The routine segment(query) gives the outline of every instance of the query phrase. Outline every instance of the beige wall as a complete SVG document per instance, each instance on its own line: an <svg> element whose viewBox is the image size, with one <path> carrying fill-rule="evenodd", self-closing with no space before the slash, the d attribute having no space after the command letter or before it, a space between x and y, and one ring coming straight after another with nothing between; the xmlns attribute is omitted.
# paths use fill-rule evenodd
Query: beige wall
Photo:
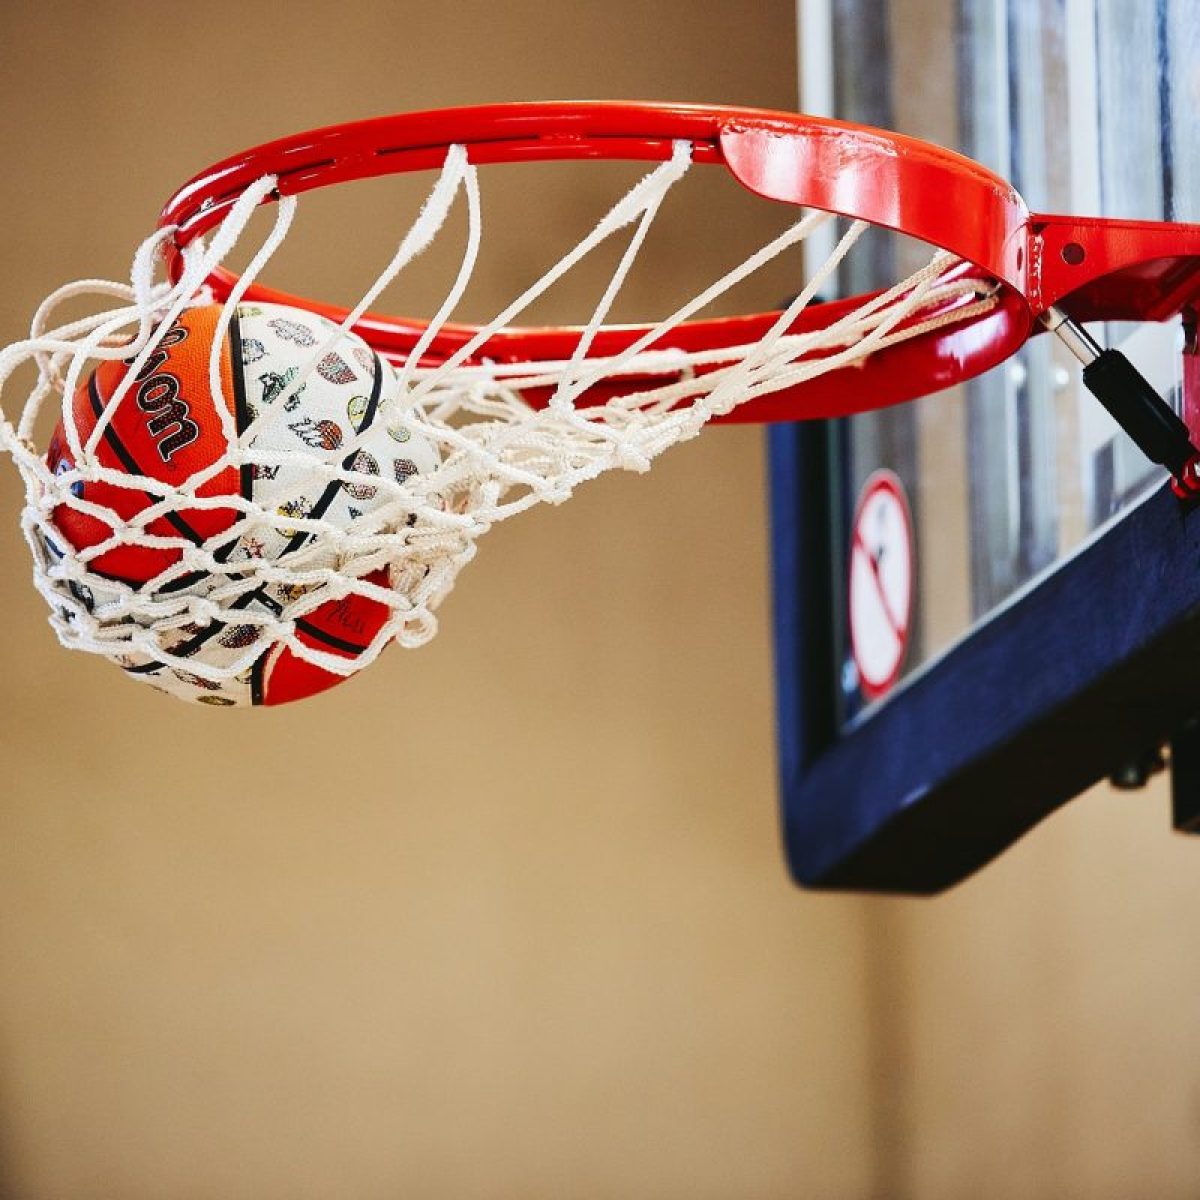
<svg viewBox="0 0 1200 1200"><path fill-rule="evenodd" d="M443 635L422 652L396 652L340 692L281 712L233 714L193 710L131 685L104 664L57 650L28 581L12 471L0 473L3 548L0 757L0 1192L25 1198L711 1196L863 1195L871 1184L862 902L805 897L787 883L776 826L761 441L757 430L724 430L674 453L651 475L604 479L562 509L534 513L491 534L443 613ZM216 156L298 128L408 107L524 97L643 96L789 105L794 95L794 38L789 1L745 4L9 4L0 8L0 117L7 167L0 182L1 331L15 337L39 297L66 277L120 274L169 190ZM536 205L486 214L505 251L486 267L480 305L511 297L552 234L616 197L584 180ZM675 274L716 271L733 249L774 229L775 210L750 202L742 232L718 209L670 224L633 301L661 302ZM347 293L387 248L388 191L366 185L357 221L353 194L310 209L338 229L340 264L320 255L322 236L282 269Z"/></svg>
<svg viewBox="0 0 1200 1200"><path fill-rule="evenodd" d="M361 679L313 702L277 712L234 714L186 709L52 644L14 525L19 499L11 470L0 471L3 637L0 645L0 1194L18 1199L312 1197L1186 1197L1200 1182L1200 956L1190 916L1200 893L1200 849L1167 834L1163 789L1133 799L1099 792L1069 809L965 887L929 903L805 895L787 883L776 826L761 435L725 428L668 455L649 476L605 478L559 510L535 512L487 536L428 649L391 654ZM0 179L0 337L12 338L48 288L78 274L119 275L166 193L194 169L242 145L310 125L407 107L522 97L643 96L791 105L794 67L791 3L414 4L231 4L52 4L0 6L0 117L7 167ZM675 216L631 299L652 309L674 281L688 287L779 226L773 208L741 205L715 185ZM386 246L377 234L409 192L370 187L311 207L315 229L281 267L286 279L347 296ZM555 178L535 204L506 178L488 228L501 245L474 305L509 296L546 244L615 193ZM404 299L425 310L436 292L436 261ZM950 423L923 425L922 454L932 455ZM961 515L943 514L946 537L964 537ZM774 275L763 303L786 293L789 279Z"/></svg>
<svg viewBox="0 0 1200 1200"><path fill-rule="evenodd" d="M1200 1033L1195 1029L1200 966L1190 913L1200 896L1197 843L1171 835L1164 787L1134 796L1098 790L1059 815L979 877L933 904L905 904L893 946L891 985L904 999L904 1085L898 1098L906 1126L908 1151L893 1196L1194 1197L1200 1183Z"/></svg>

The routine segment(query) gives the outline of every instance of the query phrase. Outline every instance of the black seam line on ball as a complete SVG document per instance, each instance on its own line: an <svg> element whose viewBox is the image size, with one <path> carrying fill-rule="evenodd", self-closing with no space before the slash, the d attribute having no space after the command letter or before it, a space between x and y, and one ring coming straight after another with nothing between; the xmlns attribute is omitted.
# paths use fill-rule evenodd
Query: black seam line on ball
<svg viewBox="0 0 1200 1200"><path fill-rule="evenodd" d="M244 366L242 359L243 347L239 316L236 309L229 323L228 333L236 434L240 437L250 423L249 406L245 385ZM245 463L239 469L239 488L241 497L248 501L252 499L254 487L254 463ZM213 556L214 560L224 563L236 547L240 539L236 538L215 549ZM245 515L239 512L234 521L242 520Z"/></svg>
<svg viewBox="0 0 1200 1200"><path fill-rule="evenodd" d="M265 664L266 660L270 654L270 646L253 661L250 670L250 697L252 706L262 706L264 702L264 686Z"/></svg>
<svg viewBox="0 0 1200 1200"><path fill-rule="evenodd" d="M296 618L296 628L322 644L357 658L367 647L338 637L323 630L302 618ZM373 384L367 407L360 425L351 427L356 435L371 426L377 413L382 392L383 378L383 364L378 354L373 353ZM308 515L312 518L321 518L345 484L338 479L328 485ZM267 655L263 654L255 663L251 673L252 704L263 704L263 677ZM292 538L279 557L283 556L302 545L313 535L302 531ZM342 467L349 470L358 451L344 458Z"/></svg>
<svg viewBox="0 0 1200 1200"><path fill-rule="evenodd" d="M371 426L377 414L382 391L384 373L382 360L377 353L372 352L373 364L373 384L367 407L360 424L352 427L355 434ZM368 647L335 636L313 625L302 618L297 618L296 627L325 644L355 656L362 654ZM314 515L319 515L327 509L340 487L345 485L336 480L321 498L320 513L314 507ZM349 469L355 455L349 455L343 462L343 467Z"/></svg>
<svg viewBox="0 0 1200 1200"><path fill-rule="evenodd" d="M377 411L382 390L383 376L382 363L377 353L374 357L374 375L372 391L362 423L354 429L355 434L369 427L373 421ZM319 519L327 510L343 485L342 481L336 480L330 483L307 515L308 519ZM298 531L274 560L278 561L315 536L310 532ZM263 591L268 585L264 584L247 598L257 598L268 605L272 603ZM354 456L349 454L342 464L347 470ZM352 647L360 651L365 647Z"/></svg>
<svg viewBox="0 0 1200 1200"><path fill-rule="evenodd" d="M112 572L98 569L92 564L87 565L87 575L106 582L121 584L128 587L137 593L144 587L145 581L140 581L128 578ZM184 576L152 594L157 595L168 593L185 587L205 576L206 572L195 572L188 576Z"/></svg>
<svg viewBox="0 0 1200 1200"><path fill-rule="evenodd" d="M136 475L144 475L136 460L120 439L110 422L105 429L104 438L127 472ZM157 594L167 594L190 587L207 577L208 572L194 571L157 590ZM178 513L167 513L164 518L196 546L203 545L203 540ZM99 395L96 374L94 371L88 382L88 395L95 417L99 420L103 413L105 405ZM136 590L140 590L146 581L138 582L124 579L117 575L107 576L102 572L91 569L99 578L108 578L128 584ZM152 503L156 503L162 498L147 490L144 494Z"/></svg>
<svg viewBox="0 0 1200 1200"><path fill-rule="evenodd" d="M296 628L331 647L342 650L356 657L365 651L368 647L338 637L313 625L302 618L297 618L295 622Z"/></svg>
<svg viewBox="0 0 1200 1200"><path fill-rule="evenodd" d="M184 658L191 657L206 644L235 623L216 620L173 652L174 656ZM230 605L230 609L243 609L256 599L260 599L270 609L278 608L264 596L260 596L261 588L240 597ZM133 673L145 672L161 668L166 664L154 663L128 669Z"/></svg>
<svg viewBox="0 0 1200 1200"><path fill-rule="evenodd" d="M245 369L240 319L235 309L230 325L231 374L234 382L235 416L239 440L251 421L245 382ZM252 707L264 705L266 661L272 652L269 644L253 661L250 668L250 698ZM255 467L253 462L243 463L240 469L240 485L242 497L248 501L254 498ZM217 553L222 562L232 552L235 542L220 548ZM258 598L266 602L265 589L260 586L248 599Z"/></svg>
<svg viewBox="0 0 1200 1200"><path fill-rule="evenodd" d="M106 427L103 435L111 450L129 473L135 475L145 474L134 456L121 440L111 421ZM168 594L188 588L208 577L209 573L204 571L193 571L156 590L156 594ZM172 512L164 515L166 520L179 532L196 546L203 546L204 540L180 514ZM105 403L99 395L97 373L93 372L88 381L88 396L95 417L98 421L103 415ZM115 575L110 578L140 590L145 581L138 583ZM152 503L156 503L162 498L147 490L145 494ZM102 573L93 569L93 573L102 578L107 577Z"/></svg>
<svg viewBox="0 0 1200 1200"><path fill-rule="evenodd" d="M130 474L143 475L140 466L116 433L111 423L106 426L104 437L119 460ZM157 594L167 594L190 587L207 577L207 572L197 571L186 575L157 590ZM178 514L168 513L165 518L181 533L196 545L202 545L202 539ZM97 420L101 417L105 406L99 395L96 374L94 371L88 382L88 392L90 403ZM88 569L98 577L125 583L140 591L146 581L127 580L117 575L108 575L93 568ZM162 498L147 490L144 494L152 503L156 503Z"/></svg>
<svg viewBox="0 0 1200 1200"><path fill-rule="evenodd" d="M229 344L231 360L231 373L233 384L234 412L237 434L242 435L250 423L249 407L245 383L243 355L243 342L240 325L240 317L235 310L229 325ZM240 468L240 488L242 498L248 500L253 497L254 463L244 463Z"/></svg>
<svg viewBox="0 0 1200 1200"><path fill-rule="evenodd" d="M378 355L373 353L374 371L372 391L361 423L357 426L352 426L353 433L357 434L371 426L376 415L382 390L383 374L382 363ZM321 496L307 515L311 519L319 519L328 509L340 491L346 484L340 480L334 480L326 486ZM295 534L280 556L296 549L314 536L308 532L300 531ZM355 451L344 459L341 464L344 469L350 469L353 461L359 452Z"/></svg>
<svg viewBox="0 0 1200 1200"><path fill-rule="evenodd" d="M383 375L381 359L375 355L373 388L363 420L356 433L370 426L376 414L382 390ZM190 657L223 629L228 627L228 623L213 622L213 627L199 634L176 653L183 657ZM257 599L266 607L281 611L267 593L268 584L263 584L252 592L240 597L230 607L234 609L244 608ZM329 484L308 516L318 518L324 514L343 485L339 480ZM252 703L261 703L262 673L266 656L265 650L251 668ZM365 648L327 636L315 627L305 623L304 627L312 636L351 653L361 653ZM274 560L278 561L311 538L312 534L302 531L297 533ZM259 701L252 698L256 686L260 694ZM348 467L352 454L342 464Z"/></svg>
<svg viewBox="0 0 1200 1200"><path fill-rule="evenodd" d="M355 656L364 652L368 647L336 636L314 625L302 618L296 618L295 623L297 628L322 643ZM217 621L175 652L178 657L190 657L221 631L229 627L234 623ZM238 598L230 608L243 609L256 599L262 600L269 607L274 607L267 597L260 595L261 589ZM265 652L255 662L252 668L252 691L256 673L260 676L267 656ZM146 672L160 668L165 664L157 663L127 669L132 673Z"/></svg>
<svg viewBox="0 0 1200 1200"><path fill-rule="evenodd" d="M89 564L87 568L88 575L109 582L124 584L136 592L144 585L144 581L137 581L114 573L96 569L93 565Z"/></svg>
<svg viewBox="0 0 1200 1200"><path fill-rule="evenodd" d="M248 426L250 419L242 362L242 340L239 315L235 311L230 321L228 333L233 387L235 426L239 437ZM232 625L228 622L213 621L207 629L199 633L175 652L180 657L192 657L210 641ZM251 665L251 704L262 703L261 671L265 652ZM252 496L254 475L252 464L243 464L239 470L239 486L242 497L249 500ZM236 609L244 608L258 598L269 608L275 607L266 597L264 589L260 587L253 592L238 598L230 607ZM233 539L214 551L213 558L224 563L236 547L239 539ZM198 578L202 578L208 573L199 573ZM244 576L233 575L234 581Z"/></svg>
<svg viewBox="0 0 1200 1200"><path fill-rule="evenodd" d="M355 429L356 433L370 426L376 414L382 390L383 374L381 361L377 353L374 357L374 376L372 392L362 423ZM362 653L366 648L325 633L299 618L295 624L315 638L331 646L356 655ZM191 657L209 641L230 625L226 622L213 622L209 629L202 632L175 652L178 657ZM266 655L265 651L251 666L251 704L263 704L262 677ZM242 596L229 607L233 609L243 609L256 599L269 607L276 607L266 594L266 584L252 592ZM335 481L326 490L311 515L320 516L328 507L341 485L341 481ZM303 543L311 534L299 533L280 554L280 558ZM129 669L131 674L161 669L164 664L156 663ZM354 456L348 456L342 466L347 466Z"/></svg>
<svg viewBox="0 0 1200 1200"><path fill-rule="evenodd" d="M235 422L239 435L249 422L243 375L240 370L241 344L240 324L235 313L230 325L231 376L234 382ZM192 657L206 644L230 626L228 622L213 621L206 630L200 632L173 653L182 659ZM251 669L251 704L262 704L262 659L265 654L256 659ZM135 461L116 436L109 425L105 435L113 433L110 445L127 468L140 473ZM253 484L253 467L246 464L239 472L239 483L244 499L251 496ZM209 572L195 572L174 582L160 591L167 592L189 586L209 576ZM238 598L230 607L236 609L244 608L258 598L268 607L274 608L261 589ZM155 661L127 669L130 674L156 673L164 669L166 664ZM102 410L93 374L90 384L89 393L98 418ZM236 539L214 551L214 558L223 562L236 546ZM185 522L171 521L199 545L204 544L195 532L188 529Z"/></svg>
<svg viewBox="0 0 1200 1200"><path fill-rule="evenodd" d="M122 584L139 593L145 585L145 581L130 579L112 572L97 569L94 565L89 563L87 569L89 575L105 581ZM156 590L153 595L168 594L192 585L207 576L208 572L193 572Z"/></svg>
<svg viewBox="0 0 1200 1200"><path fill-rule="evenodd" d="M127 471L132 475L149 478L115 432L112 421L105 428L103 437ZM202 545L204 540L178 513L168 512L163 517L195 545ZM103 415L105 404L99 396L95 371L88 380L88 394L95 417L98 421ZM151 491L145 491L146 496L154 503L158 503L162 498Z"/></svg>

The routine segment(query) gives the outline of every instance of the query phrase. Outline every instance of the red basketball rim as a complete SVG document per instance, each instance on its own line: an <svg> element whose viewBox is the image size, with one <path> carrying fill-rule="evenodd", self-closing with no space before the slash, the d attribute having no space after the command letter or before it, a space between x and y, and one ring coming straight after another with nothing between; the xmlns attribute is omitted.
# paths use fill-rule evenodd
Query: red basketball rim
<svg viewBox="0 0 1200 1200"><path fill-rule="evenodd" d="M489 105L408 113L336 125L267 143L216 163L182 186L165 206L158 225L175 231L166 246L169 274L178 281L183 248L218 224L250 184L270 174L278 180L271 200L357 179L440 168L451 145L464 145L473 164L600 159L666 161L678 140L689 141L694 162L723 165L748 190L775 201L828 211L895 230L953 253L964 260L963 271L998 289L992 311L891 346L854 368L859 385L849 391L837 371L752 402L731 414L736 421L840 415L895 402L960 382L1009 357L1038 327L1037 317L1054 303L1078 319L1164 319L1193 301L1200 290L1200 226L1033 215L1010 184L973 160L917 139L841 121L750 108L625 102L548 102ZM490 338L480 355L497 362L537 362L568 359L579 337L577 326L503 328ZM764 334L779 314L775 311L683 323L670 332L670 346L694 351L744 344ZM353 325L356 332L393 361L407 356L428 326L422 319L367 313ZM426 351L426 365L443 361L477 333L479 327L453 323L442 326ZM349 311L254 283L244 299L298 305L342 322ZM588 351L590 357L616 355L652 326L603 328ZM831 305L810 305L790 333L824 327L867 296ZM227 299L238 278L219 267L208 281L217 299Z"/></svg>

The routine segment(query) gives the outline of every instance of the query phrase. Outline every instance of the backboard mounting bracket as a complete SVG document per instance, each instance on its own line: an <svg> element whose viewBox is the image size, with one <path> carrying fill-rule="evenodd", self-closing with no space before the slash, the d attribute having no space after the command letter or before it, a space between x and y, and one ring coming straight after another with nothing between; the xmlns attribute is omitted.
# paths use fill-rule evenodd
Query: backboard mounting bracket
<svg viewBox="0 0 1200 1200"><path fill-rule="evenodd" d="M1042 315L1042 321L1083 365L1083 382L1150 461L1166 467L1172 473L1173 489L1181 499L1194 500L1200 496L1200 453L1194 445L1187 425L1121 351L1101 348L1085 328L1055 306Z"/></svg>

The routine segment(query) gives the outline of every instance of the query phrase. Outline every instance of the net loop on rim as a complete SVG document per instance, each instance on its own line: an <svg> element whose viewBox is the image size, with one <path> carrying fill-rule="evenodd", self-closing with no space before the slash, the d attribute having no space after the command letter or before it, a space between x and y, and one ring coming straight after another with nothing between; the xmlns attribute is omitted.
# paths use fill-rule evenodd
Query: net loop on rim
<svg viewBox="0 0 1200 1200"><path fill-rule="evenodd" d="M369 665L390 641L413 648L437 633L437 610L488 528L538 503L563 503L580 484L612 469L646 471L657 456L748 400L854 364L880 349L950 322L969 320L998 303L985 284L957 272L961 259L940 250L916 273L822 327L789 333L869 226L853 221L763 337L746 344L690 351L672 343L672 332L775 257L802 243L833 216L814 210L614 354L594 354L604 324L667 196L691 169L691 143L680 140L668 159L650 170L557 262L444 360L431 362L428 355L473 278L483 238L479 178L464 146L451 146L423 205L376 279L340 324L327 321L284 387L239 430L221 374L221 346L244 296L290 232L298 198L278 195L271 175L247 188L208 237L188 244L177 283L161 279L161 250L174 231L162 228L137 248L128 284L89 279L61 287L39 307L27 338L0 351L0 395L15 369L32 362L37 376L14 426L0 410L0 446L12 455L27 488L22 525L55 632L64 645L102 655L137 677L192 699L234 696L264 651L282 651L342 677ZM351 329L412 261L434 242L461 196L468 227L460 264L445 299L411 350L387 372L376 419L425 453L425 465L391 475L368 469L360 452L371 434L365 423L335 447L279 448L271 432L330 355L358 343ZM213 301L204 281L241 241L256 207L272 196L278 201L272 226L220 311L207 373L227 450L177 485L103 464L98 448L141 372L181 313ZM557 361L491 362L487 343L593 250L624 229L630 237L569 357ZM299 635L322 605L354 597L381 607L385 615L358 653L348 658ZM71 399L98 363L124 361L129 367L85 437L76 424ZM143 584L123 582L95 569L96 560L125 547L170 552L171 563ZM212 490L229 468L287 474L287 494L270 500ZM34 440L39 417L51 396L58 397L71 466L55 472ZM165 527L173 514L217 509L232 515L218 534L200 541ZM55 517L66 509L103 523L109 534L82 549L71 545ZM82 483L101 483L139 496L142 505L125 517L80 495ZM348 516L304 510L303 497L332 489L370 498ZM60 307L85 298L104 305L88 316L54 324ZM238 631L222 654L196 653L205 632ZM283 552L258 558L240 549L269 537L287 541Z"/></svg>

